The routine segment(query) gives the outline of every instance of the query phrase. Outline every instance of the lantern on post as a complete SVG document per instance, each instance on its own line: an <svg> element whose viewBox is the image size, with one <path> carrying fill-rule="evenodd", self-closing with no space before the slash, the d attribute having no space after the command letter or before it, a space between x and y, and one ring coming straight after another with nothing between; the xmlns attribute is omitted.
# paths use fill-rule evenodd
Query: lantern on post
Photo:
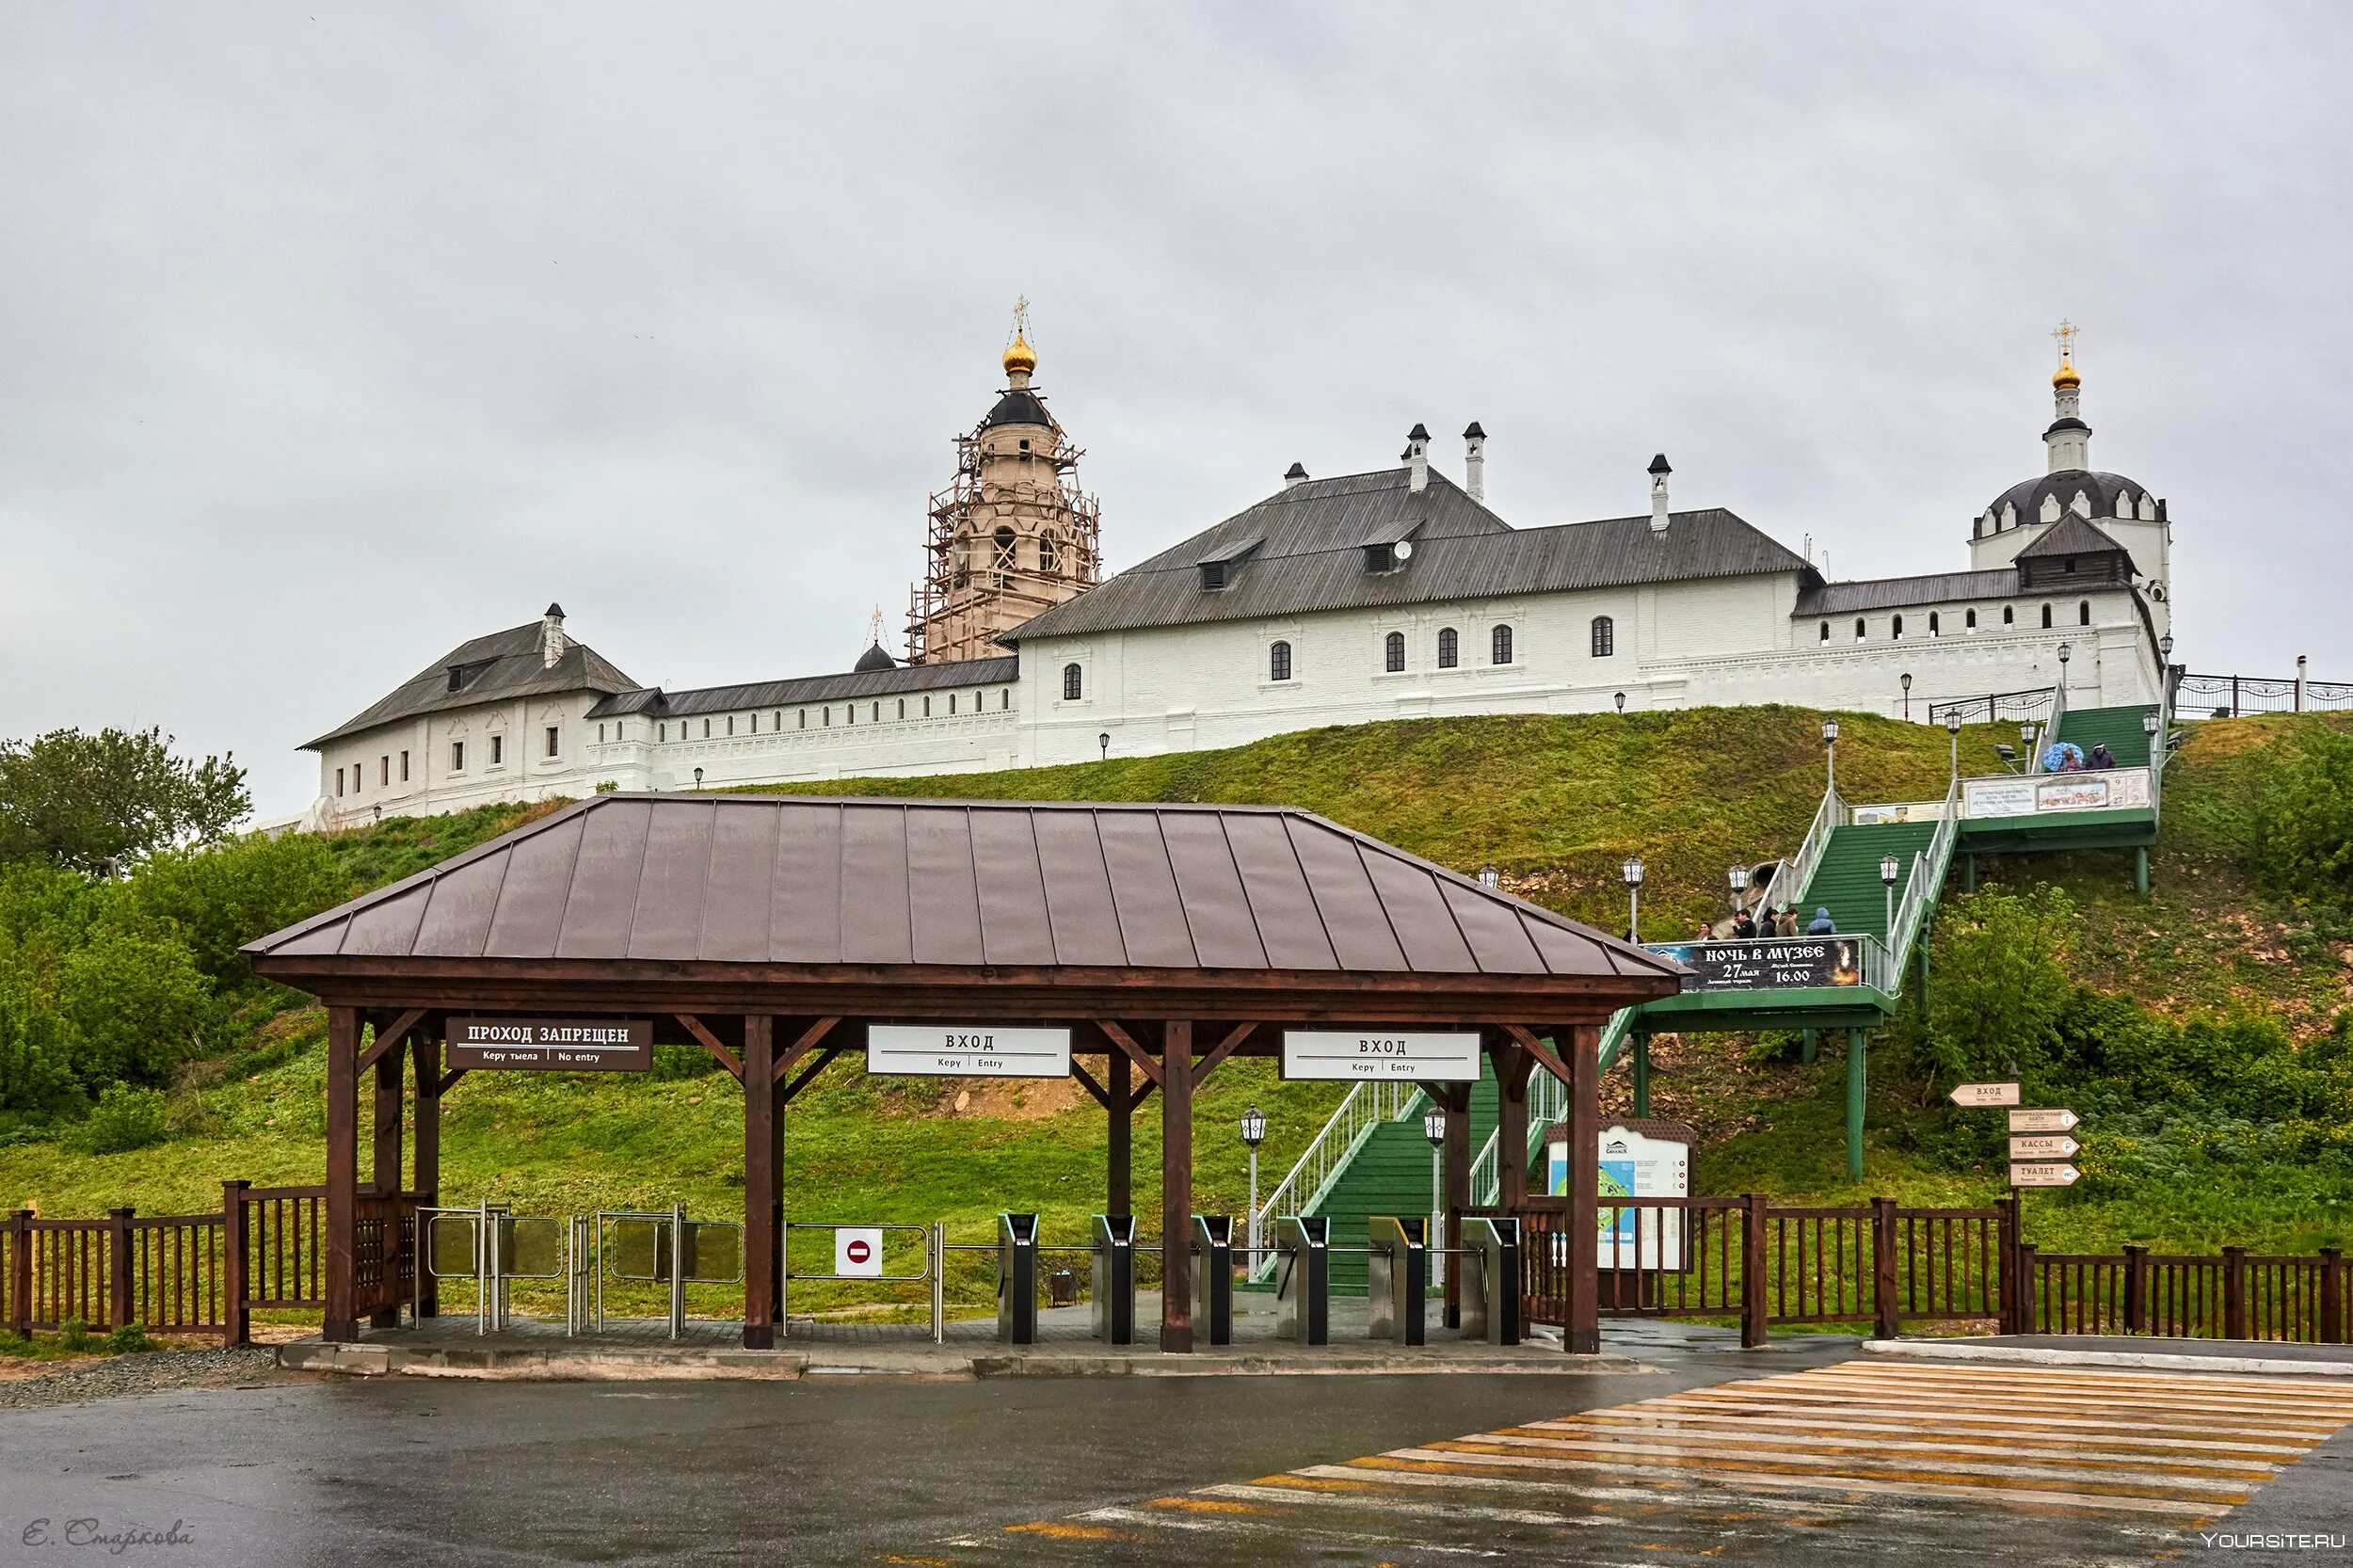
<svg viewBox="0 0 2353 1568"><path fill-rule="evenodd" d="M1629 939L1639 943L1639 895L1644 873L1643 862L1638 857L1630 857L1622 866L1622 877L1629 891Z"/></svg>
<svg viewBox="0 0 2353 1568"><path fill-rule="evenodd" d="M1249 1267L1256 1268L1260 1230L1257 1185L1257 1151L1266 1135L1267 1120L1254 1104L1244 1112L1240 1123L1240 1132L1248 1151L1250 1196L1246 1232L1246 1245L1250 1253Z"/></svg>
<svg viewBox="0 0 2353 1568"><path fill-rule="evenodd" d="M1884 938L1893 941L1894 888L1901 871L1901 865L1897 856L1891 853L1882 856L1880 865L1880 872L1885 893L1886 922L1882 934Z"/></svg>
<svg viewBox="0 0 2353 1568"><path fill-rule="evenodd" d="M1448 1117L1444 1110L1434 1105L1424 1116L1424 1130L1433 1151L1433 1189L1429 1247L1433 1256L1443 1246L1445 1205L1443 1157Z"/></svg>
<svg viewBox="0 0 2353 1568"><path fill-rule="evenodd" d="M1835 764L1834 754L1835 743L1839 735L1839 724L1834 718L1825 718L1821 724L1821 734L1826 749L1828 792L1834 797L1835 793Z"/></svg>

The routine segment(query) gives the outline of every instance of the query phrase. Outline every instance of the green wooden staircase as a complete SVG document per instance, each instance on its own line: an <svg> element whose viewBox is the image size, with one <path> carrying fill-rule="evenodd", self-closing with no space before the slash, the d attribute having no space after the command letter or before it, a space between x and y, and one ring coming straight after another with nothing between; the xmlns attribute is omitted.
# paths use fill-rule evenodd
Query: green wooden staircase
<svg viewBox="0 0 2353 1568"><path fill-rule="evenodd" d="M1902 903L1918 856L1929 848L1938 824L1933 821L1843 825L1834 828L1799 902L1801 931L1812 921L1816 909L1827 906L1839 935L1868 935L1887 941L1889 899L1881 871L1882 858L1893 854L1900 867L1894 888L1894 902ZM1898 968L1905 955L1890 953Z"/></svg>
<svg viewBox="0 0 2353 1568"><path fill-rule="evenodd" d="M2069 709L2061 714L2055 739L2078 744L2088 758L2096 744L2105 743L2118 767L2146 766L2151 760L2151 739L2144 727L2145 716L2157 710L2146 705L2085 709Z"/></svg>

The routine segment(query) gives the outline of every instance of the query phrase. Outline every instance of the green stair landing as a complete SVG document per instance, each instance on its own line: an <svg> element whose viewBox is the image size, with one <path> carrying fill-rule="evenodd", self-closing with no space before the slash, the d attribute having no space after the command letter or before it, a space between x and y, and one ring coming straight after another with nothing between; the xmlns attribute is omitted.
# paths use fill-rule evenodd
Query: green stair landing
<svg viewBox="0 0 2353 1568"><path fill-rule="evenodd" d="M1411 1114L1375 1127L1311 1212L1329 1218L1334 1248L1363 1248L1367 1243L1369 1219L1375 1215L1426 1215L1433 1211L1433 1151L1423 1129L1422 1114L1429 1105L1419 1100ZM1497 1093L1491 1067L1482 1057L1481 1079L1473 1088L1470 1116L1470 1146L1475 1156L1497 1126ZM1329 1283L1336 1293L1363 1294L1367 1285L1367 1257L1359 1251L1336 1251L1329 1262Z"/></svg>

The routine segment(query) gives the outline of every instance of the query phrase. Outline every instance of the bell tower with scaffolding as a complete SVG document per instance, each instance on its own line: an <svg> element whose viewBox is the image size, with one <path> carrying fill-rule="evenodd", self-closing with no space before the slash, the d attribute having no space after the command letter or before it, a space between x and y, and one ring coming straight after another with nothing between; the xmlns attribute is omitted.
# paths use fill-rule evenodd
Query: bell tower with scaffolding
<svg viewBox="0 0 2353 1568"><path fill-rule="evenodd" d="M1072 446L1031 383L1037 358L1026 339L1026 299L1016 305L1013 340L1000 360L1008 382L998 402L971 434L956 438L957 466L952 485L930 497L925 580L912 590L907 630L908 663L919 664L967 661L1001 654L995 636L1096 584L1100 573L1097 500L1078 488L1075 470L1081 451Z"/></svg>

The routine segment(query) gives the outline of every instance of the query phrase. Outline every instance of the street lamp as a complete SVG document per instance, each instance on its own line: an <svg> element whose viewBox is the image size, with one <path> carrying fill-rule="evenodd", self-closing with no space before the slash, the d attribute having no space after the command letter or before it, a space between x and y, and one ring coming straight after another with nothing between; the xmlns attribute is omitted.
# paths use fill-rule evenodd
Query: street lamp
<svg viewBox="0 0 2353 1568"><path fill-rule="evenodd" d="M1879 867L1885 893L1885 923L1882 934L1883 938L1892 941L1894 910L1894 888L1901 870L1898 857L1892 853L1882 856Z"/></svg>
<svg viewBox="0 0 2353 1568"><path fill-rule="evenodd" d="M1629 940L1639 942L1639 897L1644 872L1643 862L1638 857L1627 858L1622 868L1622 877L1629 891L1630 904L1629 925Z"/></svg>
<svg viewBox="0 0 2353 1568"><path fill-rule="evenodd" d="M1445 1208L1443 1165L1443 1148L1446 1138L1448 1117L1443 1110L1433 1107L1424 1115L1424 1130L1433 1149L1433 1186L1432 1221L1429 1236L1429 1254L1434 1256L1444 1246L1443 1235Z"/></svg>
<svg viewBox="0 0 2353 1568"><path fill-rule="evenodd" d="M1101 760L1107 760L1110 739L1108 732L1100 732L1098 736L1098 746Z"/></svg>
<svg viewBox="0 0 2353 1568"><path fill-rule="evenodd" d="M1958 781L1958 741L1962 723L1958 708L1948 710L1946 716L1946 727L1950 740L1951 760L1951 778Z"/></svg>
<svg viewBox="0 0 2353 1568"><path fill-rule="evenodd" d="M1737 863L1728 868L1727 877L1732 895L1732 901L1737 913L1752 874L1752 869L1749 865Z"/></svg>
<svg viewBox="0 0 2353 1568"><path fill-rule="evenodd" d="M2070 644L2063 642L2057 648L2057 657L2061 665L2060 685L2063 692L2067 684L2067 676L2066 667L2072 656L2072 648Z"/></svg>
<svg viewBox="0 0 2353 1568"><path fill-rule="evenodd" d="M1499 888L1499 870L1492 864L1482 866L1477 875L1477 880L1481 887L1491 889Z"/></svg>
<svg viewBox="0 0 2353 1568"><path fill-rule="evenodd" d="M2170 655L2174 646L2174 639L2169 632L2160 637L2159 644L2161 658L2169 664Z"/></svg>
<svg viewBox="0 0 2353 1568"><path fill-rule="evenodd" d="M1835 777L1834 746L1839 735L1839 725L1835 719L1826 718L1821 722L1821 734L1826 749L1828 772L1828 789L1831 795L1835 796Z"/></svg>
<svg viewBox="0 0 2353 1568"><path fill-rule="evenodd" d="M1625 693L1621 690L1613 694L1613 700L1617 712L1622 715L1625 710L1626 698Z"/></svg>
<svg viewBox="0 0 2353 1568"><path fill-rule="evenodd" d="M1240 1132L1248 1151L1249 1166L1250 1199L1246 1230L1246 1244L1250 1254L1249 1266L1255 1268L1259 1241L1260 1225L1257 1192L1257 1151L1266 1135L1266 1118L1253 1104L1241 1118Z"/></svg>
<svg viewBox="0 0 2353 1568"><path fill-rule="evenodd" d="M1903 703L1902 715L1905 720L1909 721L1909 694L1913 684L1913 676L1908 671L1898 677L1903 696Z"/></svg>
<svg viewBox="0 0 2353 1568"><path fill-rule="evenodd" d="M704 775L704 769L698 765L692 771L696 791L701 790Z"/></svg>

